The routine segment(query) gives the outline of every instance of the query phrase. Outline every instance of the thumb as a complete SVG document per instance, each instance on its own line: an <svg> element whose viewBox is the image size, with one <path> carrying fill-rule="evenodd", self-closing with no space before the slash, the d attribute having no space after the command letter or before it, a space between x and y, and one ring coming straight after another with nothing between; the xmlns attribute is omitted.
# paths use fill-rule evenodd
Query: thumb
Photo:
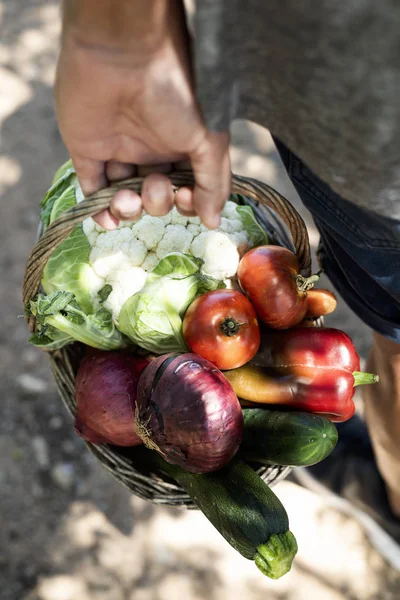
<svg viewBox="0 0 400 600"><path fill-rule="evenodd" d="M231 190L231 171L229 151L229 145L230 137L228 132L214 133L209 132L203 141L189 157L191 162L195 180L195 185L193 195L193 201L194 209L204 225L212 230L220 225L220 214Z"/></svg>

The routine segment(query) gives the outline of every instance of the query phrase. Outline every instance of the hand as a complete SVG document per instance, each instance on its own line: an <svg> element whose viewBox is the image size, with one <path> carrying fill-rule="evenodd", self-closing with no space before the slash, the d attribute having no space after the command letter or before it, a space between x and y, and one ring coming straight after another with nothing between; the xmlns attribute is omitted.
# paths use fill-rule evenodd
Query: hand
<svg viewBox="0 0 400 600"><path fill-rule="evenodd" d="M80 33L65 31L58 65L55 95L60 131L74 164L83 192L87 195L107 186L110 182L148 173L150 168L141 168L136 165L154 165L157 172L146 176L140 196L129 190L119 191L113 199L109 211L102 211L95 220L106 229L116 228L119 219L137 219L143 208L151 215L158 216L166 214L175 202L179 211L188 215L198 214L206 226L213 228L219 226L220 212L229 194L231 181L228 133L211 133L204 125L193 92L190 73L187 35L184 20L176 1L169 3L168 22L161 40L151 50L135 36L131 47L87 42ZM195 176L195 189L182 188L174 196L171 183L166 174L172 167L171 163L178 163L188 159Z"/></svg>

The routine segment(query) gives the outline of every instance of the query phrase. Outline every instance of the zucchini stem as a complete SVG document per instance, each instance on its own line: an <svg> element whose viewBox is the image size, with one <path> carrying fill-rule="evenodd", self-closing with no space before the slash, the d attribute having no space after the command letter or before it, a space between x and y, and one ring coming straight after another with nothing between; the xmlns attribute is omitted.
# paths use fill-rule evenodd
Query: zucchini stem
<svg viewBox="0 0 400 600"><path fill-rule="evenodd" d="M272 579L278 579L290 571L293 559L298 551L298 547L295 537L292 532L289 530L281 534L272 534L266 543L258 546L254 560L256 565L262 573Z"/></svg>

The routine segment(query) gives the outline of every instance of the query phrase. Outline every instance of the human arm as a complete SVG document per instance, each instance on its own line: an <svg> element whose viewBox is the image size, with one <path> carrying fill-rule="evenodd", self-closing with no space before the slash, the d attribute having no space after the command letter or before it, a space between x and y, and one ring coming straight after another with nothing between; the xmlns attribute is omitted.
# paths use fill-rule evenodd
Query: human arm
<svg viewBox="0 0 400 600"><path fill-rule="evenodd" d="M150 174L144 181L141 198L132 192L122 191L115 196L110 212L102 213L96 220L108 228L115 226L119 218L133 218L144 208L152 215L166 214L174 201L181 212L198 214L207 226L218 226L220 211L230 190L229 134L209 132L203 122L193 90L188 36L181 1L174 0L64 0L62 46L57 70L56 103L60 131L77 171L78 178L86 195L106 186L109 182L136 175L136 165L163 165L157 170L166 171L173 163L188 159L194 172L196 183L194 191L184 188L174 196L169 179L161 173Z"/></svg>

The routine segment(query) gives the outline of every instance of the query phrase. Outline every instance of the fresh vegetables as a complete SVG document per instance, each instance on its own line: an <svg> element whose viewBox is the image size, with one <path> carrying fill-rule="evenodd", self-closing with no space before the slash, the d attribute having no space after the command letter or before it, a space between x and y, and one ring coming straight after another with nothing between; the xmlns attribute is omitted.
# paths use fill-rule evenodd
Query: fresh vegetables
<svg viewBox="0 0 400 600"><path fill-rule="evenodd" d="M296 328L285 332L272 332L264 337L259 352L253 362L264 368L258 368L248 365L241 367L242 372L226 374L237 394L246 400L271 404L285 405L295 409L308 411L323 415L336 422L348 420L355 412L353 398L356 385L376 383L378 379L377 375L359 372L360 361L351 339L342 331L329 328ZM276 379L276 374L282 375L281 379Z"/></svg>
<svg viewBox="0 0 400 600"><path fill-rule="evenodd" d="M137 434L142 438L145 445L160 452L167 461L180 466L191 472L204 473L219 469L231 460L238 450L241 441L243 425L243 417L239 402L229 383L213 364L198 356L189 354L163 356L151 362L140 377L136 402L135 426Z"/></svg>
<svg viewBox="0 0 400 600"><path fill-rule="evenodd" d="M273 579L278 579L290 570L293 559L297 552L297 542L289 527L288 516L282 504L275 494L253 469L243 462L235 459L222 469L214 473L202 474L193 474L166 462L158 455L143 448L135 448L132 454L134 463L139 462L146 464L150 470L163 472L177 481L187 492L199 508L227 541L244 557L253 561L263 574Z"/></svg>
<svg viewBox="0 0 400 600"><path fill-rule="evenodd" d="M188 348L182 333L182 321L187 308L195 298L209 290L215 289L225 285L201 273L201 260L179 253L174 253L164 257L148 277L145 287L126 301L120 312L118 326L121 331L135 343L150 352L161 354L177 351L185 352Z"/></svg>
<svg viewBox="0 0 400 600"><path fill-rule="evenodd" d="M246 253L239 263L238 272L238 277L240 285L251 301L260 319L270 327L276 329L284 329L292 327L298 323L305 317L307 309L307 290L311 288L318 279L318 274L305 279L299 272L299 265L296 255L284 247L270 245L258 247Z"/></svg>
<svg viewBox="0 0 400 600"><path fill-rule="evenodd" d="M320 462L330 454L336 445L338 437L337 429L330 420L318 415L295 411L287 412L257 408L248 408L243 410L244 420L244 429L242 443L240 449L240 454L246 461L253 461L263 464L270 464L300 466L309 466Z"/></svg>
<svg viewBox="0 0 400 600"><path fill-rule="evenodd" d="M233 290L215 290L199 296L188 308L183 323L183 335L190 349L197 354L210 361L219 369L233 369L243 365L253 358L259 348L260 340L260 333L256 313L248 299L240 292Z"/></svg>
<svg viewBox="0 0 400 600"><path fill-rule="evenodd" d="M147 360L136 358L128 353L116 352L91 352L82 361L76 378L75 393L77 408L75 419L75 430L80 437L94 444L107 443L123 446L132 446L143 443L134 430L134 414L136 394L140 375L148 364Z"/></svg>

